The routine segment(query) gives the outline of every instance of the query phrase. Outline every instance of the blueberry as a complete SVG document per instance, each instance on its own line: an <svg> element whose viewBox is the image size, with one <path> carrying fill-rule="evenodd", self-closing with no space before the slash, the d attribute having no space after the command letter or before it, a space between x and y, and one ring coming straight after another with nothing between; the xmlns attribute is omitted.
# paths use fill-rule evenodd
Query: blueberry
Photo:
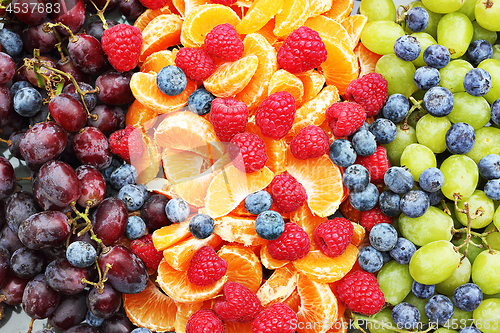
<svg viewBox="0 0 500 333"><path fill-rule="evenodd" d="M460 122L454 124L450 127L446 133L445 138L445 143L447 148L450 153L455 154L465 154L472 150L476 139L476 135L473 127L467 123Z"/></svg>
<svg viewBox="0 0 500 333"><path fill-rule="evenodd" d="M343 182L344 186L351 191L356 192L360 192L365 190L370 182L370 175L367 169L363 166L359 164L354 164L347 167L344 172L343 177Z"/></svg>
<svg viewBox="0 0 500 333"><path fill-rule="evenodd" d="M70 264L76 267L83 268L92 266L95 262L97 255L96 249L88 242L80 241L71 242L66 250L66 258Z"/></svg>
<svg viewBox="0 0 500 333"><path fill-rule="evenodd" d="M453 315L454 311L454 307L452 301L447 297L443 295L433 295L427 302L424 307L425 313L428 318L430 323L436 323L440 325L445 324Z"/></svg>
<svg viewBox="0 0 500 333"><path fill-rule="evenodd" d="M394 192L390 190L389 190L382 192L379 197L379 204L381 212L386 215L392 217L396 216L400 214L400 196Z"/></svg>
<svg viewBox="0 0 500 333"><path fill-rule="evenodd" d="M412 61L418 58L420 54L421 48L420 44L416 38L412 36L408 35L403 35L396 40L394 44L394 52L397 57L402 60L407 61Z"/></svg>
<svg viewBox="0 0 500 333"><path fill-rule="evenodd" d="M143 192L137 185L128 184L121 188L118 193L117 198L123 201L129 212L130 211L135 211L141 208L145 201L145 197Z"/></svg>
<svg viewBox="0 0 500 333"><path fill-rule="evenodd" d="M424 8L420 7L412 7L407 13L405 21L406 21L407 28L413 32L421 32L425 30L429 22L429 14Z"/></svg>
<svg viewBox="0 0 500 333"><path fill-rule="evenodd" d="M31 87L31 88L33 87L30 82L26 81L18 81L14 83L13 84L10 89L11 96L15 96L16 93L21 89Z"/></svg>
<svg viewBox="0 0 500 333"><path fill-rule="evenodd" d="M377 118L370 126L369 131L375 136L377 143L382 144L387 144L392 142L396 138L397 130L395 124L391 121L387 119L383 118Z"/></svg>
<svg viewBox="0 0 500 333"><path fill-rule="evenodd" d="M395 306L392 311L391 314L392 319L396 325L399 329L403 329L410 330L418 327L421 317L418 308L409 303L403 302Z"/></svg>
<svg viewBox="0 0 500 333"><path fill-rule="evenodd" d="M413 281L412 287L412 291L415 296L420 299L428 299L434 295L435 291L435 284L431 285L426 285L416 282L418 281Z"/></svg>
<svg viewBox="0 0 500 333"><path fill-rule="evenodd" d="M129 216L128 219L125 231L125 235L128 239L133 240L137 239L141 237L145 234L146 230L146 225L144 221L138 216Z"/></svg>
<svg viewBox="0 0 500 333"><path fill-rule="evenodd" d="M473 66L477 66L481 62L486 59L492 58L493 52L493 48L491 44L487 41L482 39L478 39L471 42L467 50L466 54L469 61Z"/></svg>
<svg viewBox="0 0 500 333"><path fill-rule="evenodd" d="M201 116L207 114L211 111L211 106L212 102L216 97L203 88L199 88L190 95L188 99L188 107L190 111L196 114Z"/></svg>
<svg viewBox="0 0 500 333"><path fill-rule="evenodd" d="M352 144L355 150L359 155L364 156L369 156L373 154L376 150L377 146L376 138L370 131L366 130L360 130L354 134L352 140Z"/></svg>
<svg viewBox="0 0 500 333"><path fill-rule="evenodd" d="M453 294L452 299L455 306L459 309L464 311L469 312L473 311L478 308L481 303L483 299L483 293L479 286L475 284L471 283L466 283L456 288Z"/></svg>
<svg viewBox="0 0 500 333"><path fill-rule="evenodd" d="M144 195L144 201L147 201L150 197L150 193L147 188L146 185L142 184L136 184L137 187L140 188Z"/></svg>
<svg viewBox="0 0 500 333"><path fill-rule="evenodd" d="M139 327L141 328L136 328L132 331L130 332L133 333L152 333L152 331L148 330L150 329Z"/></svg>
<svg viewBox="0 0 500 333"><path fill-rule="evenodd" d="M466 92L473 96L482 96L488 93L491 88L492 79L490 74L485 70L481 68L473 68L466 73L463 80L463 85Z"/></svg>
<svg viewBox="0 0 500 333"><path fill-rule="evenodd" d="M416 218L421 216L425 214L428 209L430 205L430 201L428 195L424 192L420 190L414 190L408 192L401 198L400 205L401 212L408 217L412 218Z"/></svg>
<svg viewBox="0 0 500 333"><path fill-rule="evenodd" d="M453 109L454 105L454 101L453 94L446 88L437 86L439 87L432 87L424 94L423 105L426 111L430 114L435 117L443 117L451 113Z"/></svg>
<svg viewBox="0 0 500 333"><path fill-rule="evenodd" d="M367 272L373 273L378 271L382 268L383 264L383 258L382 254L371 246L367 246L360 250L358 256L358 261L361 268Z"/></svg>
<svg viewBox="0 0 500 333"><path fill-rule="evenodd" d="M388 251L379 251L379 254L380 252L383 258L383 263L384 265L389 262L393 260L394 259L390 256L390 252Z"/></svg>
<svg viewBox="0 0 500 333"><path fill-rule="evenodd" d="M400 123L408 114L410 108L410 104L408 100L404 95L398 93L390 95L386 103L382 109L382 115L396 124ZM419 6L414 8L420 8Z"/></svg>
<svg viewBox="0 0 500 333"><path fill-rule="evenodd" d="M423 59L425 63L429 66L439 69L445 67L450 62L451 56L448 49L440 44L434 44L429 46L424 50L423 55Z"/></svg>
<svg viewBox="0 0 500 333"><path fill-rule="evenodd" d="M390 252L389 252L392 258L398 263L402 265L408 265L413 255L416 251L416 246L410 241L405 238L399 237L395 246Z"/></svg>
<svg viewBox="0 0 500 333"><path fill-rule="evenodd" d="M484 187L484 191L486 196L490 199L495 201L499 201L500 199L500 179L498 179L488 180Z"/></svg>
<svg viewBox="0 0 500 333"><path fill-rule="evenodd" d="M205 214L200 213L195 215L190 219L189 224L189 231L195 238L200 239L205 239L209 237L213 233L214 229L214 220L209 216Z"/></svg>
<svg viewBox="0 0 500 333"><path fill-rule="evenodd" d="M443 174L440 169L432 167L426 169L420 174L418 182L421 189L427 192L434 192L439 191L444 184L445 179Z"/></svg>
<svg viewBox="0 0 500 333"><path fill-rule="evenodd" d="M285 225L283 218L280 214L275 211L268 210L263 212L258 215L255 224L255 229L257 234L262 238L268 240L274 240L280 237L284 231Z"/></svg>
<svg viewBox="0 0 500 333"><path fill-rule="evenodd" d="M396 229L390 224L386 223L379 223L374 226L370 232L369 237L370 245L379 251L390 251L397 245L398 237Z"/></svg>
<svg viewBox="0 0 500 333"><path fill-rule="evenodd" d="M329 156L333 163L340 167L347 167L351 165L356 161L357 155L352 144L349 140L343 139L338 139L333 141L329 149Z"/></svg>
<svg viewBox="0 0 500 333"><path fill-rule="evenodd" d="M174 198L169 200L165 207L165 212L168 219L173 223L177 223L185 221L189 216L190 208L187 202L182 199L178 198Z"/></svg>
<svg viewBox="0 0 500 333"><path fill-rule="evenodd" d="M111 174L124 163L114 157L113 158L111 164L106 168L103 171L102 169L102 174L104 178L107 183L110 183L111 178Z"/></svg>
<svg viewBox="0 0 500 333"><path fill-rule="evenodd" d="M480 175L484 178L488 180L496 179L500 178L500 156L495 154L490 154L485 156L480 160L478 164L478 168Z"/></svg>
<svg viewBox="0 0 500 333"><path fill-rule="evenodd" d="M126 185L130 184L134 184L137 180L138 175L137 171L135 167L129 164L124 164L119 167L111 173L110 178L110 184L114 189L119 190Z"/></svg>
<svg viewBox="0 0 500 333"><path fill-rule="evenodd" d="M457 333L481 333L480 329L479 331L475 326L470 326L468 327L463 328Z"/></svg>
<svg viewBox="0 0 500 333"><path fill-rule="evenodd" d="M428 66L424 66L419 68L415 71L414 78L414 82L419 89L423 90L427 90L431 88L439 85L441 77L438 69Z"/></svg>
<svg viewBox="0 0 500 333"><path fill-rule="evenodd" d="M441 202L442 198L442 194L441 190L439 190L435 192L425 192L429 198L430 205L434 206Z"/></svg>
<svg viewBox="0 0 500 333"><path fill-rule="evenodd" d="M174 96L178 95L183 92L187 85L187 79L183 71L179 68L170 64L169 66L164 67L158 72L156 80L159 90L163 93L170 96Z"/></svg>
<svg viewBox="0 0 500 333"><path fill-rule="evenodd" d="M500 99L495 100L491 106L491 119L495 124L500 125Z"/></svg>
<svg viewBox="0 0 500 333"><path fill-rule="evenodd" d="M2 28L0 31L0 44L2 48L2 52L9 54L12 58L18 55L22 52L23 47L23 43L21 37L17 34L8 29Z"/></svg>
<svg viewBox="0 0 500 333"><path fill-rule="evenodd" d="M24 117L29 117L33 116L38 113L41 109L42 105L42 96L35 88L29 87L18 90L14 96L13 102L14 110L20 115Z"/></svg>
<svg viewBox="0 0 500 333"><path fill-rule="evenodd" d="M395 166L388 169L384 175L384 183L389 189L395 193L399 194L403 194L409 192L413 186L414 182L413 177L411 173L408 168Z"/></svg>
<svg viewBox="0 0 500 333"><path fill-rule="evenodd" d="M251 214L257 215L271 208L273 201L271 195L266 191L259 191L254 193L250 194L245 198L244 203L245 209Z"/></svg>
<svg viewBox="0 0 500 333"><path fill-rule="evenodd" d="M105 319L96 316L89 310L88 309L86 315L85 319L87 323L88 324L93 327L98 327L102 325Z"/></svg>
<svg viewBox="0 0 500 333"><path fill-rule="evenodd" d="M356 210L363 211L367 211L373 208L377 204L379 193L377 188L373 183L369 183L365 190L360 192L351 191L349 194L349 200L351 204Z"/></svg>

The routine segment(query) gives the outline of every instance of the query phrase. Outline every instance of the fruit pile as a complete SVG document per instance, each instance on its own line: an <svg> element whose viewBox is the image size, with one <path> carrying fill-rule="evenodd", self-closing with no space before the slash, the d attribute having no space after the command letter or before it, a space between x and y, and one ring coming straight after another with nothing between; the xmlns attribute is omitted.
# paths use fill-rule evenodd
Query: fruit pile
<svg viewBox="0 0 500 333"><path fill-rule="evenodd" d="M354 327L376 333L404 332L491 333L500 331L500 150L500 44L496 44L500 27L500 3L496 0L425 0L396 8L391 0L361 0L360 14L350 16L354 0L52 0L16 0L0 2L5 25L0 31L0 140L31 172L32 191L21 188L10 160L0 156L0 315L7 306L21 305L31 320L46 319L51 326L36 333L54 332L51 328L70 333L232 332L343 333ZM108 15L117 9L131 24L110 20Z"/></svg>

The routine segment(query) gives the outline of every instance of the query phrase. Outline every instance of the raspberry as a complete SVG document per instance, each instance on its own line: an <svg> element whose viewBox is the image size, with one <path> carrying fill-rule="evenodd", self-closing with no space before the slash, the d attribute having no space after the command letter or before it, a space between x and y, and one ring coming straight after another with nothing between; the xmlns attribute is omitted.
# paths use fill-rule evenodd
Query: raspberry
<svg viewBox="0 0 500 333"><path fill-rule="evenodd" d="M382 223L386 223L391 224L393 223L393 217L388 216L382 213L380 208L378 204L375 207L370 210L362 212L361 214L361 218L360 225L364 227L369 233L375 225Z"/></svg>
<svg viewBox="0 0 500 333"><path fill-rule="evenodd" d="M275 303L265 310L260 313L254 320L252 323L252 333L294 333L296 327L297 320L297 316L295 312L286 304L282 303Z"/></svg>
<svg viewBox="0 0 500 333"><path fill-rule="evenodd" d="M204 246L196 252L191 260L187 273L189 281L194 284L200 286L206 286L221 279L226 273L228 267L228 263L224 259L220 258L212 247L208 246Z"/></svg>
<svg viewBox="0 0 500 333"><path fill-rule="evenodd" d="M295 105L295 98L289 93L284 91L280 91L272 94L262 101L257 110L255 118L256 125L258 126L262 134L267 137L278 140L285 136L291 130L295 117L296 108Z"/></svg>
<svg viewBox="0 0 500 333"><path fill-rule="evenodd" d="M390 162L387 156L387 152L385 147L381 146L377 146L376 150L373 155L367 156L358 156L355 163L363 166L369 171L371 182L376 183L381 183L384 181L384 177L385 173L391 166Z"/></svg>
<svg viewBox="0 0 500 333"><path fill-rule="evenodd" d="M165 6L169 3L169 0L139 0L142 4L145 7L154 10L159 9Z"/></svg>
<svg viewBox="0 0 500 333"><path fill-rule="evenodd" d="M249 173L259 170L264 167L265 164L268 159L265 149L265 143L258 135L251 133L246 132L237 134L231 139L228 150L229 157L232 160L235 167L244 172Z"/></svg>
<svg viewBox="0 0 500 333"><path fill-rule="evenodd" d="M229 142L236 134L244 132L248 119L248 115L249 113L248 108L245 103L238 101L233 98L217 98L212 101L210 115L210 120L220 141L225 142Z"/></svg>
<svg viewBox="0 0 500 333"><path fill-rule="evenodd" d="M118 130L111 134L109 138L109 143L112 153L119 156L129 163L130 163L131 159L140 159L145 150L144 144L141 131L130 125L129 125L124 129Z"/></svg>
<svg viewBox="0 0 500 333"><path fill-rule="evenodd" d="M192 80L200 83L207 78L214 72L216 67L214 59L203 49L199 48L187 48L185 47L180 49L176 55L175 62L176 66L180 68L185 74L188 78Z"/></svg>
<svg viewBox="0 0 500 333"><path fill-rule="evenodd" d="M275 240L268 241L268 251L272 258L279 260L287 260L294 261L302 258L306 256L310 249L310 240L308 234L299 226L295 223L290 222L285 224L285 229L281 236Z"/></svg>
<svg viewBox="0 0 500 333"><path fill-rule="evenodd" d="M227 6L229 6L237 2L237 0L210 0L211 3L217 4L221 4Z"/></svg>
<svg viewBox="0 0 500 333"><path fill-rule="evenodd" d="M139 28L126 24L119 24L104 31L101 41L103 50L106 54L110 63L116 71L124 72L134 69L138 63L143 41L142 34Z"/></svg>
<svg viewBox="0 0 500 333"><path fill-rule="evenodd" d="M143 261L148 269L156 270L160 263L163 258L163 253L157 250L154 246L152 239L152 234L149 234L142 237L131 242L130 247L133 252Z"/></svg>
<svg viewBox="0 0 500 333"><path fill-rule="evenodd" d="M291 141L290 146L291 151L294 157L301 159L315 158L319 157L328 152L329 146L329 141L328 137L324 131L319 127L314 125L310 125L300 130L296 137Z"/></svg>
<svg viewBox="0 0 500 333"><path fill-rule="evenodd" d="M198 311L191 315L186 324L186 333L226 333L225 327L223 322L216 314L213 310L207 309L203 309Z"/></svg>
<svg viewBox="0 0 500 333"><path fill-rule="evenodd" d="M377 313L381 310L385 303L384 295L380 288L376 278L373 274L360 270L347 275L338 283L336 289L339 299L346 307L352 311L367 315L372 315Z"/></svg>
<svg viewBox="0 0 500 333"><path fill-rule="evenodd" d="M305 203L307 199L307 194L303 185L292 176L286 172L275 176L270 185L270 192L277 210L283 213L289 213L295 211Z"/></svg>
<svg viewBox="0 0 500 333"><path fill-rule="evenodd" d="M314 229L314 240L322 252L329 257L335 257L340 256L351 242L354 231L354 227L350 221L344 218L336 218L323 222Z"/></svg>
<svg viewBox="0 0 500 333"><path fill-rule="evenodd" d="M293 31L288 37L279 49L277 55L278 62L281 68L286 70L291 73L295 74L304 72L320 66L327 58L327 51L325 45L320 36L317 32L305 26L303 26Z"/></svg>
<svg viewBox="0 0 500 333"><path fill-rule="evenodd" d="M227 61L235 61L241 58L244 50L244 45L240 38L235 28L230 23L225 23L215 26L205 37L204 44L206 49L209 54Z"/></svg>
<svg viewBox="0 0 500 333"><path fill-rule="evenodd" d="M366 119L366 113L362 106L357 103L349 102L336 102L326 109L326 119L335 137L345 137L351 135L363 125Z"/></svg>
<svg viewBox="0 0 500 333"><path fill-rule="evenodd" d="M230 322L239 322L243 323L250 322L262 311L262 306L260 301L256 294L246 287L236 282L225 282L223 289L223 297L216 302L214 309L217 314L222 320Z"/></svg>
<svg viewBox="0 0 500 333"><path fill-rule="evenodd" d="M388 83L382 75L377 73L369 73L358 79L351 81L347 87L345 93L345 99L359 103L364 109L368 117L374 116L379 112L386 102L388 89Z"/></svg>

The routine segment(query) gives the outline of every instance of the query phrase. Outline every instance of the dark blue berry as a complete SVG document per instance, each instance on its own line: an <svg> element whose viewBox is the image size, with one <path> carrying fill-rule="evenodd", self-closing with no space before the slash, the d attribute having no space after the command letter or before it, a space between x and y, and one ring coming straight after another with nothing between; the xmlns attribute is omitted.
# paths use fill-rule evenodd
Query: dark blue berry
<svg viewBox="0 0 500 333"><path fill-rule="evenodd" d="M420 318L421 318L419 310L415 306L411 304L406 302L402 302L394 307L391 313L392 320L396 324L397 328L402 329L411 330L418 327L420 322Z"/></svg>
<svg viewBox="0 0 500 333"><path fill-rule="evenodd" d="M483 299L483 293L480 287L475 284L471 283L466 283L456 288L453 294L452 299L455 306L459 309L464 311L469 312L473 311L478 308L481 303Z"/></svg>
<svg viewBox="0 0 500 333"><path fill-rule="evenodd" d="M205 214L200 213L195 215L190 219L189 224L189 230L194 237L198 239L204 239L209 237L213 233L214 229L214 220L209 216Z"/></svg>
<svg viewBox="0 0 500 333"><path fill-rule="evenodd" d="M15 96L16 93L21 89L31 87L31 88L33 87L30 82L26 81L18 81L14 83L13 84L10 89L11 96Z"/></svg>
<svg viewBox="0 0 500 333"><path fill-rule="evenodd" d="M448 49L440 44L434 44L429 46L424 50L423 55L423 59L425 63L429 66L439 69L445 67L450 62L451 56Z"/></svg>
<svg viewBox="0 0 500 333"><path fill-rule="evenodd" d="M137 210L141 208L145 201L145 197L143 191L135 185L129 184L121 188L118 193L117 198L123 201L128 210L129 211L133 211Z"/></svg>
<svg viewBox="0 0 500 333"><path fill-rule="evenodd" d="M386 223L379 223L374 226L371 230L369 236L370 245L379 251L390 251L397 245L398 237L396 229L390 224Z"/></svg>
<svg viewBox="0 0 500 333"><path fill-rule="evenodd" d="M484 191L486 196L490 199L496 201L500 200L500 179L498 179L488 180L484 187Z"/></svg>
<svg viewBox="0 0 500 333"><path fill-rule="evenodd" d="M23 47L23 43L21 37L17 34L8 29L2 28L0 31L0 44L2 48L2 52L9 54L12 58L18 55L22 52Z"/></svg>
<svg viewBox="0 0 500 333"><path fill-rule="evenodd" d="M500 156L495 154L490 154L485 156L479 161L478 165L478 169L481 176L487 180L496 179L500 178Z"/></svg>
<svg viewBox="0 0 500 333"><path fill-rule="evenodd" d="M466 54L469 61L473 66L477 66L481 62L486 59L492 58L493 52L493 48L491 44L487 41L482 39L478 39L471 42L467 50Z"/></svg>
<svg viewBox="0 0 500 333"><path fill-rule="evenodd" d="M369 156L373 154L376 150L377 146L376 138L370 131L366 130L360 130L354 134L352 140L352 144L355 150L359 155L364 156Z"/></svg>
<svg viewBox="0 0 500 333"><path fill-rule="evenodd" d="M445 324L453 315L454 311L454 307L452 301L447 297L443 295L433 295L427 302L424 308L425 313L431 323L436 323L440 325Z"/></svg>
<svg viewBox="0 0 500 333"><path fill-rule="evenodd" d="M18 90L14 96L13 102L14 110L20 115L24 117L29 117L33 116L38 113L41 109L43 100L41 95L35 88L29 87Z"/></svg>
<svg viewBox="0 0 500 333"><path fill-rule="evenodd" d="M445 181L444 176L440 169L436 168L427 168L420 174L418 182L421 189L427 192L435 192L441 189Z"/></svg>
<svg viewBox="0 0 500 333"><path fill-rule="evenodd" d="M386 103L382 109L382 115L396 124L400 123L408 114L410 106L408 99L403 95L398 93L399 94L394 94L390 95Z"/></svg>
<svg viewBox="0 0 500 333"><path fill-rule="evenodd" d="M405 21L406 21L407 28L413 32L421 32L425 30L429 22L429 14L424 8L420 7L415 7L410 9L407 13Z"/></svg>
<svg viewBox="0 0 500 333"><path fill-rule="evenodd" d="M178 198L174 198L169 200L165 207L165 212L168 219L173 223L177 223L185 221L189 216L190 208L187 202L182 199Z"/></svg>
<svg viewBox="0 0 500 333"><path fill-rule="evenodd" d="M412 242L405 238L399 237L394 248L389 252L392 258L398 263L402 265L408 265L413 255L416 251L416 246Z"/></svg>
<svg viewBox="0 0 500 333"><path fill-rule="evenodd" d="M190 111L196 114L201 116L210 113L212 101L215 99L215 96L203 88L199 88L190 95L188 99L188 107Z"/></svg>
<svg viewBox="0 0 500 333"><path fill-rule="evenodd" d="M408 192L401 197L400 206L401 212L408 217L412 218L416 218L421 216L425 214L428 209L430 205L430 201L428 195L424 192L420 190L414 190Z"/></svg>
<svg viewBox="0 0 500 333"><path fill-rule="evenodd" d="M66 250L66 258L70 264L76 267L83 268L92 266L95 262L97 255L96 249L88 242L80 241L71 242Z"/></svg>
<svg viewBox="0 0 500 333"><path fill-rule="evenodd" d="M414 81L417 87L422 90L427 90L431 88L439 85L441 79L439 70L433 67L428 66L424 66L419 68L415 72L414 77Z"/></svg>
<svg viewBox="0 0 500 333"><path fill-rule="evenodd" d="M416 282L418 281L413 281L412 287L412 291L415 296L420 299L428 299L434 295L435 291L435 284L431 285L426 285Z"/></svg>
<svg viewBox="0 0 500 333"><path fill-rule="evenodd" d="M111 173L110 178L110 182L111 186L117 190L120 190L124 186L130 184L134 184L137 180L138 174L136 169L133 165L127 164L123 164Z"/></svg>
<svg viewBox="0 0 500 333"><path fill-rule="evenodd" d="M133 240L137 239L141 237L145 234L146 230L146 225L144 221L138 216L129 216L128 219L125 231L125 235L128 239Z"/></svg>
<svg viewBox="0 0 500 333"><path fill-rule="evenodd" d="M457 333L481 333L481 331L474 326L471 326L463 328Z"/></svg>
<svg viewBox="0 0 500 333"><path fill-rule="evenodd" d="M159 90L163 93L170 96L174 96L178 95L183 92L187 85L187 79L183 71L179 68L170 64L169 66L164 67L158 72L156 80Z"/></svg>
<svg viewBox="0 0 500 333"><path fill-rule="evenodd" d="M141 328L137 328L130 332L133 333L152 333L152 331L148 330L150 329L139 327Z"/></svg>
<svg viewBox="0 0 500 333"><path fill-rule="evenodd" d="M490 74L485 70L481 68L473 68L466 73L464 77L463 84L464 88L466 92L473 96L482 96L488 93L491 88L492 79Z"/></svg>
<svg viewBox="0 0 500 333"><path fill-rule="evenodd" d="M333 141L329 149L329 156L333 163L340 167L347 167L351 165L356 161L357 155L352 144L349 140L343 139L338 139Z"/></svg>
<svg viewBox="0 0 500 333"><path fill-rule="evenodd" d="M147 201L150 197L151 195L147 188L147 186L143 184L136 184L137 187L140 188L144 195L144 201Z"/></svg>
<svg viewBox="0 0 500 333"><path fill-rule="evenodd" d="M377 118L370 126L369 131L375 136L377 143L382 144L387 144L392 142L396 138L397 130L395 124L391 120L383 118Z"/></svg>
<svg viewBox="0 0 500 333"><path fill-rule="evenodd" d="M393 260L394 259L390 256L390 252L388 251L379 251L381 254L383 258L383 263L384 265L389 262Z"/></svg>
<svg viewBox="0 0 500 333"><path fill-rule="evenodd" d="M349 200L351 204L356 210L363 211L367 211L373 208L377 204L379 193L377 188L373 183L369 183L365 190L360 192L351 191L349 194Z"/></svg>
<svg viewBox="0 0 500 333"><path fill-rule="evenodd" d="M394 166L388 169L384 175L384 183L389 189L395 193L399 194L403 194L409 192L413 186L414 182L413 177L411 173L407 168Z"/></svg>
<svg viewBox="0 0 500 333"><path fill-rule="evenodd" d="M359 164L354 164L347 167L344 172L343 177L343 184L351 191L356 192L360 192L365 190L370 182L370 175L367 169L363 166Z"/></svg>
<svg viewBox="0 0 500 333"><path fill-rule="evenodd" d="M358 261L361 268L367 272L373 273L378 271L382 268L383 264L383 258L382 254L371 246L367 246L360 250L358 256Z"/></svg>
<svg viewBox="0 0 500 333"><path fill-rule="evenodd" d="M400 196L394 192L390 190L389 190L382 192L379 197L379 205L382 213L388 216L394 217L400 214Z"/></svg>
<svg viewBox="0 0 500 333"><path fill-rule="evenodd" d="M87 323L88 324L93 327L98 327L102 325L105 319L95 316L89 309L86 314L86 315L85 319Z"/></svg>
<svg viewBox="0 0 500 333"><path fill-rule="evenodd" d="M495 124L500 125L500 99L495 100L491 106L491 119Z"/></svg>
<svg viewBox="0 0 500 333"><path fill-rule="evenodd" d="M255 229L257 234L262 238L268 240L274 240L280 237L284 231L285 225L283 218L280 214L275 211L268 210L263 212L258 215L255 224Z"/></svg>
<svg viewBox="0 0 500 333"><path fill-rule="evenodd" d="M267 191L259 191L254 193L250 194L245 198L244 203L245 209L251 214L257 215L271 208L273 202L272 197Z"/></svg>
<svg viewBox="0 0 500 333"><path fill-rule="evenodd" d="M439 190L435 192L426 192L424 191L427 195L429 197L430 205L434 206L441 202L442 198L442 194L441 190Z"/></svg>
<svg viewBox="0 0 500 333"><path fill-rule="evenodd" d="M114 157L113 158L111 163L108 167L101 171L102 174L104 178L107 183L110 183L111 178L111 174L124 163Z"/></svg>
<svg viewBox="0 0 500 333"><path fill-rule="evenodd" d="M445 140L446 146L449 152L453 154L465 154L472 150L475 143L476 137L475 132L473 127L467 123L460 122L452 125L448 130L445 136Z"/></svg>
<svg viewBox="0 0 500 333"><path fill-rule="evenodd" d="M454 101L453 94L446 88L437 86L439 87L432 87L425 93L423 101L423 105L426 111L430 114L435 117L443 117L449 114L452 110L454 106Z"/></svg>
<svg viewBox="0 0 500 333"><path fill-rule="evenodd" d="M397 39L394 45L394 52L397 57L402 60L407 61L412 61L418 58L419 54L420 56L421 48L420 44L415 37L408 35L403 35Z"/></svg>

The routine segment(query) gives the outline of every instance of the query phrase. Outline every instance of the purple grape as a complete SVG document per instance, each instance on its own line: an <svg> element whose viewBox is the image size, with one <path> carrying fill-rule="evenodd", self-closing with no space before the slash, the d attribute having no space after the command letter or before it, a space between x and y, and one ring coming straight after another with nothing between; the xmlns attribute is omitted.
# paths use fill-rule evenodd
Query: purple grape
<svg viewBox="0 0 500 333"><path fill-rule="evenodd" d="M17 250L12 254L11 259L11 269L14 274L19 277L25 279L30 279L41 273L44 267L44 257L41 252L30 249L24 247Z"/></svg>
<svg viewBox="0 0 500 333"><path fill-rule="evenodd" d="M79 199L81 192L81 185L76 173L69 164L61 161L49 161L40 168L38 175L40 189L50 201L59 206L64 207Z"/></svg>
<svg viewBox="0 0 500 333"><path fill-rule="evenodd" d="M14 169L9 161L4 157L0 156L0 200L6 199L10 195L15 192L16 186L16 178Z"/></svg>
<svg viewBox="0 0 500 333"><path fill-rule="evenodd" d="M130 333L135 327L128 318L127 316L121 313L116 313L113 317L109 319L104 322L100 329L101 329L102 333Z"/></svg>
<svg viewBox="0 0 500 333"><path fill-rule="evenodd" d="M20 224L26 219L32 215L38 213L40 210L32 193L21 191L15 193L7 200L5 214L6 219L7 223L13 232L17 234Z"/></svg>
<svg viewBox="0 0 500 333"><path fill-rule="evenodd" d="M6 280L8 276L10 267L10 258L11 256L8 250L3 247L0 247L0 285L1 287Z"/></svg>
<svg viewBox="0 0 500 333"><path fill-rule="evenodd" d="M120 308L122 302L121 297L121 293L114 289L109 282L105 282L102 292L95 288L92 288L89 292L87 296L87 307L95 316L106 319L110 318L117 313Z"/></svg>
<svg viewBox="0 0 500 333"><path fill-rule="evenodd" d="M2 301L11 306L16 306L22 303L23 294L26 286L30 280L20 278L13 274L9 274L7 278L4 282L0 289L0 296L4 296L6 298Z"/></svg>
<svg viewBox="0 0 500 333"><path fill-rule="evenodd" d="M24 290L22 301L23 308L26 314L32 318L37 319L42 319L46 318L53 313L59 303L60 297L58 292L54 290L48 285L44 275L39 273L36 277L29 281Z"/></svg>
<svg viewBox="0 0 500 333"><path fill-rule="evenodd" d="M71 230L68 221L68 217L61 212L55 211L45 211L31 216L22 223L19 228L18 234L21 241L25 246L31 249L37 250L49 247L53 247L62 244L69 235Z"/></svg>
<svg viewBox="0 0 500 333"><path fill-rule="evenodd" d="M118 241L123 235L127 226L128 212L126 206L122 201L116 198L106 198L98 207L93 218L94 231L97 237L101 239L105 245L110 245Z"/></svg>
<svg viewBox="0 0 500 333"><path fill-rule="evenodd" d="M42 164L59 156L63 151L66 146L67 140L67 135L63 128L55 122L44 122L35 125L29 129L23 136L19 145L20 152L26 162L37 164Z"/></svg>
<svg viewBox="0 0 500 333"><path fill-rule="evenodd" d="M52 314L48 318L48 323L57 329L61 330L65 330L70 328L78 324L84 320L87 309L86 302L86 295L85 291L75 295L68 295L70 296L63 295L60 300L59 304Z"/></svg>
<svg viewBox="0 0 500 333"><path fill-rule="evenodd" d="M84 279L88 281L89 276L87 270L84 268L73 267L66 259L59 259L51 262L46 268L45 275L46 280L50 287L60 293L68 295L73 295L81 292L86 288L86 283L81 281Z"/></svg>

